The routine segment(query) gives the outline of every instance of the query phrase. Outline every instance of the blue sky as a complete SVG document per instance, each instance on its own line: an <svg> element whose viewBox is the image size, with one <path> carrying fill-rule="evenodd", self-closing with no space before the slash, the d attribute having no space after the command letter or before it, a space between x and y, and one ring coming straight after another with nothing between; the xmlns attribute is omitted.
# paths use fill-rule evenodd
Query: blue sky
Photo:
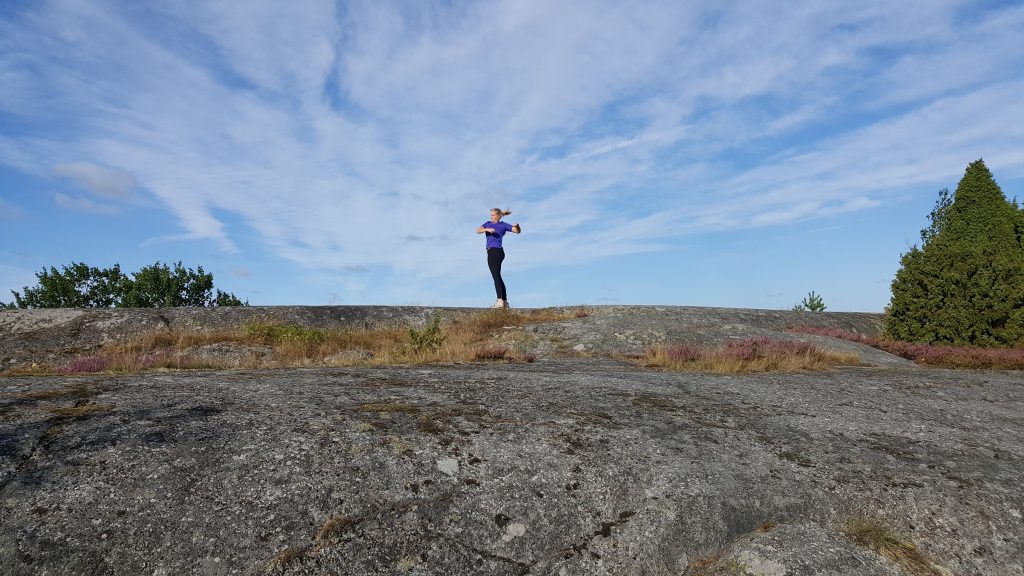
<svg viewBox="0 0 1024 576"><path fill-rule="evenodd" d="M190 0L139 3L97 0L19 1L0 2L0 300L35 280L34 271L75 261L134 270L160 260L213 271L216 285L256 304L388 304L486 306L494 300L482 238L473 232L494 206L511 209L525 233L507 237L504 273L512 305L659 304L788 309L814 289L832 310L882 311L901 253L916 241L940 188L954 189L968 163L982 157L1008 197L1024 196L1024 2L921 1L557 2L519 0L484 2L250 2Z"/></svg>

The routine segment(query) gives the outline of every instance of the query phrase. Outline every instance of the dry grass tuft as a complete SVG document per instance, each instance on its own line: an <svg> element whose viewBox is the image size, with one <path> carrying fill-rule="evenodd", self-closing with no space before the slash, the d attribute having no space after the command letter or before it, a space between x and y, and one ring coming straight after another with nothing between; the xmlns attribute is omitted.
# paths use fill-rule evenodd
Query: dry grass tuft
<svg viewBox="0 0 1024 576"><path fill-rule="evenodd" d="M702 557L692 561L688 564L683 573L686 576L700 576L705 573L705 571L714 566L721 560L722 554L719 552Z"/></svg>
<svg viewBox="0 0 1024 576"><path fill-rule="evenodd" d="M488 360L492 361L505 359L510 351L508 347L500 346L489 346L476 350L474 357L477 360L487 361Z"/></svg>
<svg viewBox="0 0 1024 576"><path fill-rule="evenodd" d="M314 541L319 549L341 538L345 533L349 532L353 529L357 522L350 518L345 516L332 516L323 525L314 537Z"/></svg>
<svg viewBox="0 0 1024 576"><path fill-rule="evenodd" d="M4 376L27 375L110 373L132 373L154 369L215 369L238 368L249 369L279 367L459 363L501 359L524 362L537 360L534 354L513 352L508 346L494 344L495 337L507 334L508 329L531 324L560 321L590 314L587 308L512 311L507 309L488 310L445 320L439 317L425 327L390 326L362 329L328 329L255 321L234 329L211 331L166 331L150 333L128 341L106 346L92 355L74 358L57 367L35 365L4 370ZM195 356L191 349L217 343L235 344L242 353L229 359L206 354L201 358ZM249 358L245 354L245 348L252 349ZM272 350L269 357L260 350Z"/></svg>
<svg viewBox="0 0 1024 576"><path fill-rule="evenodd" d="M0 370L0 376L11 377L38 376L47 376L56 374L57 370L53 367L47 364L34 362L29 365L20 365Z"/></svg>
<svg viewBox="0 0 1024 576"><path fill-rule="evenodd" d="M545 309L522 311L498 309L458 317L445 321L439 317L422 329L400 326L386 326L363 329L324 329L256 321L250 322L237 329L202 332L161 332L148 334L130 341L106 347L96 354L71 360L58 369L61 373L136 372L152 369L211 369L276 367L455 363L502 359L516 361L532 362L537 358L529 353L515 354L507 347L494 344L491 340L509 328L579 317L582 309ZM242 362L193 357L189 349L215 343L231 343L243 347L272 348L272 357L268 359L254 358ZM422 340L430 335L428 346Z"/></svg>
<svg viewBox="0 0 1024 576"><path fill-rule="evenodd" d="M653 347L642 361L643 365L670 370L711 372L716 373L782 372L791 372L809 370L826 370L839 365L857 364L860 360L858 355L841 353L820 349L806 342L782 340L767 338L756 338L730 341L721 346L713 348L700 348L687 345Z"/></svg>
<svg viewBox="0 0 1024 576"><path fill-rule="evenodd" d="M573 312L573 316L576 318L582 318L590 316L593 312L589 307L581 306L576 308Z"/></svg>
<svg viewBox="0 0 1024 576"><path fill-rule="evenodd" d="M897 564L912 576L944 576L944 571L937 566L912 543L894 534L883 524L877 520L860 517L850 521L844 532L853 542L866 547Z"/></svg>
<svg viewBox="0 0 1024 576"><path fill-rule="evenodd" d="M268 572L277 572L282 571L288 567L302 560L308 550L303 547L290 547L281 551L272 559L268 568Z"/></svg>

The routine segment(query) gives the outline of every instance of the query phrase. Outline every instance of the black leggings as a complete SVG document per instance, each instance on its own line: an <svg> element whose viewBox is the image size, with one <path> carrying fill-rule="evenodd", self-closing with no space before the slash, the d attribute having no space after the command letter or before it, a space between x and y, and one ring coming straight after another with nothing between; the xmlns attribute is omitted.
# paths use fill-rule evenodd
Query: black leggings
<svg viewBox="0 0 1024 576"><path fill-rule="evenodd" d="M503 300L507 300L506 288L501 276L501 265L505 255L502 248L490 248L487 250L488 260L488 265L493 278L498 299Z"/></svg>

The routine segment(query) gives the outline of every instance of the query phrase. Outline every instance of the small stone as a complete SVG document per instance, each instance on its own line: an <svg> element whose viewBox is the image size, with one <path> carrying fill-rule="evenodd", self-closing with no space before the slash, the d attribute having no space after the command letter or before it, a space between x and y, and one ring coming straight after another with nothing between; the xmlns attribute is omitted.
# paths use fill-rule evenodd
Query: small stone
<svg viewBox="0 0 1024 576"><path fill-rule="evenodd" d="M459 470L459 465L457 460L448 458L450 459L444 459L437 462L437 468L443 473L450 476L453 476L457 474Z"/></svg>
<svg viewBox="0 0 1024 576"><path fill-rule="evenodd" d="M573 350L582 352L586 349L586 345L582 343L580 343L573 347Z"/></svg>
<svg viewBox="0 0 1024 576"><path fill-rule="evenodd" d="M507 525L505 532L502 538L503 541L508 542L516 538L524 535L526 531L526 526L521 523L512 523Z"/></svg>

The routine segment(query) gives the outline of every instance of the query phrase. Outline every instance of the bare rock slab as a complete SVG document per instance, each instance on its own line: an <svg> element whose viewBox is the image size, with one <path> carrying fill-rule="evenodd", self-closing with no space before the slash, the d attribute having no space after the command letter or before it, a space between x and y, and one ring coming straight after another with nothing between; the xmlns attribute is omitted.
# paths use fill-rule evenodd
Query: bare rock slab
<svg viewBox="0 0 1024 576"><path fill-rule="evenodd" d="M18 575L283 574L658 574L899 575L897 565L844 536L849 519L866 516L882 521L950 574L1014 575L1024 573L1024 500L1019 483L1024 474L1024 391L1019 373L850 368L829 373L725 376L647 372L606 359L551 359L535 364L156 373L120 376L0 378L0 574Z"/></svg>

